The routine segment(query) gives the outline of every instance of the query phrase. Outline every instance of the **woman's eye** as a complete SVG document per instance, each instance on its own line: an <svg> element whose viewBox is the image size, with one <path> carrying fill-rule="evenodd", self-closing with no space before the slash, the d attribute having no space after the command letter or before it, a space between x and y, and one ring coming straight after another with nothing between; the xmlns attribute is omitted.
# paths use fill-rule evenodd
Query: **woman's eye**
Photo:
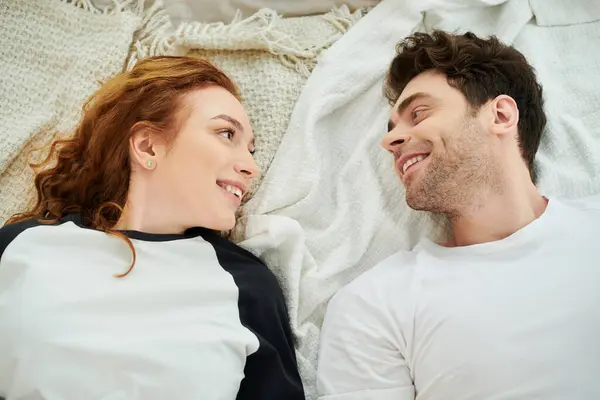
<svg viewBox="0 0 600 400"><path fill-rule="evenodd" d="M232 130L227 129L219 132L217 133L221 136L224 137L229 140L233 139L235 132Z"/></svg>

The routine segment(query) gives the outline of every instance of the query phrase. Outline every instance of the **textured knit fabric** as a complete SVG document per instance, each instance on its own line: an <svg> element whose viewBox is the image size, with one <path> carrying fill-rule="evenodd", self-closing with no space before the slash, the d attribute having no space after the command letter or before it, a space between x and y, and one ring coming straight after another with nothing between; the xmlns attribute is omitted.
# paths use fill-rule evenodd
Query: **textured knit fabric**
<svg viewBox="0 0 600 400"><path fill-rule="evenodd" d="M29 152L46 144L55 135L69 135L80 118L82 103L99 87L99 83L122 71L134 33L142 24L142 19L131 12L116 10L112 13L95 13L67 2L55 0L0 0L0 223L17 211L22 211L32 198L32 172L27 163Z"/></svg>

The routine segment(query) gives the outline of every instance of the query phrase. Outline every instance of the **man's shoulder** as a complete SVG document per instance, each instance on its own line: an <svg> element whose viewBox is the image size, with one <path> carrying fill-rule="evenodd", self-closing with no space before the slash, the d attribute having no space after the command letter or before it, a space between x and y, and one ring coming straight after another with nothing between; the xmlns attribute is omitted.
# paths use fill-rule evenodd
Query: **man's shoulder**
<svg viewBox="0 0 600 400"><path fill-rule="evenodd" d="M575 199L565 200L561 201L565 204L578 209L582 210L599 211L600 209L600 194L596 194L594 195L588 196Z"/></svg>
<svg viewBox="0 0 600 400"><path fill-rule="evenodd" d="M590 228L596 231L600 224L600 195L594 195L585 197L570 199L561 199L557 202L562 206L555 209L563 214L560 218L564 220L572 221L582 233L585 231L584 227Z"/></svg>
<svg viewBox="0 0 600 400"><path fill-rule="evenodd" d="M418 262L416 253L412 251L399 251L381 261L373 267L360 275L347 285L338 291L331 300L330 306L337 307L345 307L344 305L359 303L366 306L375 302L384 300L390 295L401 293L402 294L408 294L413 283L417 272L416 266Z"/></svg>

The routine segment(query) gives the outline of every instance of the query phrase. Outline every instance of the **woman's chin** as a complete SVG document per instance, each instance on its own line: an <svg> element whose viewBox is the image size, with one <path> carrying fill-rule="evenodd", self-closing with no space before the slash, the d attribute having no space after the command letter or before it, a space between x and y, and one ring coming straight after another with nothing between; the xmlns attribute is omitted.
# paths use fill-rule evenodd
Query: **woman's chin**
<svg viewBox="0 0 600 400"><path fill-rule="evenodd" d="M216 218L213 219L210 224L207 224L203 227L213 230L220 231L228 231L232 230L235 226L236 222L236 217L235 213L231 213L231 215L215 215Z"/></svg>

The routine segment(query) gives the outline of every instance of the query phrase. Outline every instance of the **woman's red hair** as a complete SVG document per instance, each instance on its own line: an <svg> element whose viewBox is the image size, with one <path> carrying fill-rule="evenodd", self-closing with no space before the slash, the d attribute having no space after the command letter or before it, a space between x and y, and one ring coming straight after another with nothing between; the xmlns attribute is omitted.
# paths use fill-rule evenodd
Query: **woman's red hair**
<svg viewBox="0 0 600 400"><path fill-rule="evenodd" d="M37 198L35 205L29 210L12 216L6 224L35 218L51 222L73 213L79 214L86 226L117 236L125 240L133 252L133 261L128 271L119 277L127 275L135 263L135 251L129 238L113 229L120 217L127 198L131 171L129 144L133 126L143 124L152 131L166 136L166 140L171 140L176 132L183 106L183 98L186 93L212 85L220 86L239 98L238 88L223 72L205 60L188 57L175 57L161 56L148 58L139 62L131 71L119 74L104 84L83 104L83 114L72 138L53 141L46 160L31 166L36 170L35 183Z"/></svg>

